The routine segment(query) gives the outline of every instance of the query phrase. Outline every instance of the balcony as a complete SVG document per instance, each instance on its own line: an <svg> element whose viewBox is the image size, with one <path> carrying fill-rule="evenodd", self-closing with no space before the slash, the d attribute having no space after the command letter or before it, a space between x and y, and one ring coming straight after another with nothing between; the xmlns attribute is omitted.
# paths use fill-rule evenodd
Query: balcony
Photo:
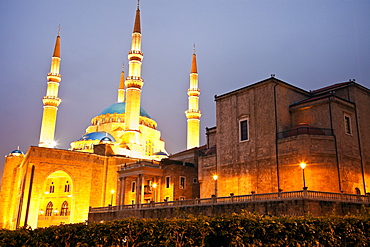
<svg viewBox="0 0 370 247"><path fill-rule="evenodd" d="M298 127L290 130L277 133L277 139L281 139L290 137L295 136L306 134L311 135L316 135L333 136L333 129L327 129L311 127Z"/></svg>

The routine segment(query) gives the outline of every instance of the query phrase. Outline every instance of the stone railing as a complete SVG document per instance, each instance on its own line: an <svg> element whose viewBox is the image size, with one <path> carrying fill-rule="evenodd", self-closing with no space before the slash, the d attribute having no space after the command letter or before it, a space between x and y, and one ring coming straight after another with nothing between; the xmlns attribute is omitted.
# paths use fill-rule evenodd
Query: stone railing
<svg viewBox="0 0 370 247"><path fill-rule="evenodd" d="M290 130L277 133L277 139L281 139L294 136L305 134L312 135L318 135L333 136L333 130L331 129L316 128L310 127L298 127L300 128L292 129Z"/></svg>
<svg viewBox="0 0 370 247"><path fill-rule="evenodd" d="M90 213L97 213L117 211L123 210L138 209L160 208L169 207L191 206L198 205L221 204L226 204L261 201L272 201L287 200L306 199L327 201L348 202L366 204L370 204L370 195L363 195L339 193L304 190L298 191L282 192L258 194L240 195L236 196L232 195L227 197L217 197L197 199L162 202L155 202L140 204L135 204L114 206L90 208Z"/></svg>

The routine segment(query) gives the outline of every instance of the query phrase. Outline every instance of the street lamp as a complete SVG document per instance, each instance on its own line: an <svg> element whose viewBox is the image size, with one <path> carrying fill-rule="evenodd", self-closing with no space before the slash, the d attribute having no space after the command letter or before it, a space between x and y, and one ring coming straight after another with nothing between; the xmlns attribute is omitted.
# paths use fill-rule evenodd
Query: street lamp
<svg viewBox="0 0 370 247"><path fill-rule="evenodd" d="M302 188L305 190L307 190L308 187L306 187L305 176L304 169L305 171L306 163L302 162L301 164L300 162L300 166L302 169L303 183L304 187Z"/></svg>
<svg viewBox="0 0 370 247"><path fill-rule="evenodd" d="M218 176L219 175L215 174L214 173L213 178L215 182L215 195L217 198L217 182Z"/></svg>
<svg viewBox="0 0 370 247"><path fill-rule="evenodd" d="M114 206L112 205L113 201L113 195L115 192L115 190L111 190L111 204L109 205Z"/></svg>

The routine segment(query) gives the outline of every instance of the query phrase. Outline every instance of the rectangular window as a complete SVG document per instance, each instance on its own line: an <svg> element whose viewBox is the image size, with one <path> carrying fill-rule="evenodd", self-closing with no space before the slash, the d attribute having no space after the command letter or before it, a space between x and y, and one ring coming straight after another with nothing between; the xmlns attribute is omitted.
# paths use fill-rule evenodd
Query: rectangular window
<svg viewBox="0 0 370 247"><path fill-rule="evenodd" d="M185 189L186 179L186 177L182 176L180 176L180 189Z"/></svg>
<svg viewBox="0 0 370 247"><path fill-rule="evenodd" d="M167 176L165 179L165 188L170 188L170 176Z"/></svg>
<svg viewBox="0 0 370 247"><path fill-rule="evenodd" d="M198 181L197 178L193 178L193 182L195 185Z"/></svg>
<svg viewBox="0 0 370 247"><path fill-rule="evenodd" d="M351 120L349 116L347 115L345 115L344 118L345 131L347 134L351 134Z"/></svg>
<svg viewBox="0 0 370 247"><path fill-rule="evenodd" d="M240 139L241 143L243 141L245 141L249 140L249 120L247 119L243 119L239 121L239 125Z"/></svg>
<svg viewBox="0 0 370 247"><path fill-rule="evenodd" d="M180 200L185 200L185 197L184 196L180 196L179 199Z"/></svg>
<svg viewBox="0 0 370 247"><path fill-rule="evenodd" d="M131 191L133 194L136 190L136 181L133 181L131 185Z"/></svg>

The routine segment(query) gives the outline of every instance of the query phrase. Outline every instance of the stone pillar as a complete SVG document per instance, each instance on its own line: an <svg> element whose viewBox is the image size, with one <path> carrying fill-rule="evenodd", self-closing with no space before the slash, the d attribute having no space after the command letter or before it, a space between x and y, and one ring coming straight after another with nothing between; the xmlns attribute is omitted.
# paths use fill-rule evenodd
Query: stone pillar
<svg viewBox="0 0 370 247"><path fill-rule="evenodd" d="M140 204L144 203L144 198L145 186L144 188L145 184L145 180L144 175L141 175L141 189L140 198L141 196Z"/></svg>
<svg viewBox="0 0 370 247"><path fill-rule="evenodd" d="M136 187L136 203L137 205L141 203L141 176L143 175L139 174L137 178Z"/></svg>

